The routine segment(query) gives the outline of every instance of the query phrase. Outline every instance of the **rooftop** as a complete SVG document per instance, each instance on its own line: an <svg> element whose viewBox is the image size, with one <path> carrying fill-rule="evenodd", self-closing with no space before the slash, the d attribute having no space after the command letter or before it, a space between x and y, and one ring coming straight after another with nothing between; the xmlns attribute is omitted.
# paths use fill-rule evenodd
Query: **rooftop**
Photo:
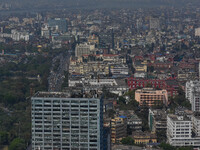
<svg viewBox="0 0 200 150"><path fill-rule="evenodd" d="M38 92L32 97L37 97L48 98L52 98L50 97L55 98L67 98L71 97L71 94L66 92Z"/></svg>
<svg viewBox="0 0 200 150"><path fill-rule="evenodd" d="M39 97L42 98L98 98L101 96L95 92L95 91L88 94L83 93L82 91L80 92L79 92L76 90L69 91L67 90L69 92L38 92L32 97L35 98Z"/></svg>

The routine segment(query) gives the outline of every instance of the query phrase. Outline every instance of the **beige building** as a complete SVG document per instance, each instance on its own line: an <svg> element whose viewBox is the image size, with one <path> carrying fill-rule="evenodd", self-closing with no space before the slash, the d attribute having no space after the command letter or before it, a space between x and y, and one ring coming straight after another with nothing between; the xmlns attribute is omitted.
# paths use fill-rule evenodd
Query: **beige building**
<svg viewBox="0 0 200 150"><path fill-rule="evenodd" d="M93 54L95 49L95 45L94 44L90 44L84 43L86 44L80 44L76 46L75 51L75 56L78 57L83 57L81 56L86 55Z"/></svg>
<svg viewBox="0 0 200 150"><path fill-rule="evenodd" d="M139 105L146 105L151 106L155 104L159 104L162 103L166 105L168 104L168 95L166 90L155 90L152 88L142 88L144 89L139 89L135 91L135 100L139 102Z"/></svg>

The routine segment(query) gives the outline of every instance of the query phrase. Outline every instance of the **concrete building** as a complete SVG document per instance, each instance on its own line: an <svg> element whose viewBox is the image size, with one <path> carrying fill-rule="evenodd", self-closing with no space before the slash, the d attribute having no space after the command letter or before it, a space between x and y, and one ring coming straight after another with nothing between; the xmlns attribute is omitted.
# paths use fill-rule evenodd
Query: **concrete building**
<svg viewBox="0 0 200 150"><path fill-rule="evenodd" d="M195 31L195 36L196 36L200 37L200 28L196 28Z"/></svg>
<svg viewBox="0 0 200 150"><path fill-rule="evenodd" d="M162 130L166 131L167 127L167 115L165 111L160 109L154 109L156 110L150 109L149 110L149 115L148 120L150 131L154 132Z"/></svg>
<svg viewBox="0 0 200 150"><path fill-rule="evenodd" d="M77 97L68 93L54 92L38 92L31 98L32 102L32 150L51 150L84 149L90 149L103 150L103 101L101 98L93 97L83 98Z"/></svg>
<svg viewBox="0 0 200 150"><path fill-rule="evenodd" d="M186 89L185 87L186 98L190 101L192 109L192 111L200 111L200 81L196 81L198 80L194 81L190 81L186 82Z"/></svg>
<svg viewBox="0 0 200 150"><path fill-rule="evenodd" d="M48 26L51 28L55 28L59 30L60 32L65 33L67 30L67 20L62 18L55 18L53 19L49 19L48 22Z"/></svg>
<svg viewBox="0 0 200 150"><path fill-rule="evenodd" d="M120 142L122 139L123 138L127 136L127 118L124 116L119 116L121 117L116 117L113 119L111 119L111 142L114 143L120 143Z"/></svg>
<svg viewBox="0 0 200 150"><path fill-rule="evenodd" d="M167 117L167 139L169 144L173 146L190 146L199 147L200 145L200 137L196 136L192 136L193 124L193 122L188 116L184 115L179 115L169 114Z"/></svg>
<svg viewBox="0 0 200 150"><path fill-rule="evenodd" d="M177 81L178 80L172 79L163 80L157 79L150 79L136 78L130 77L128 78L127 79L127 83L129 87L130 90L134 90L138 88L145 88L150 85L152 88L156 88L165 89L167 90L168 96L173 97L177 95L178 94L179 84Z"/></svg>
<svg viewBox="0 0 200 150"><path fill-rule="evenodd" d="M161 104L168 105L168 95L166 90L155 90L152 88L142 88L144 89L139 89L135 91L135 100L139 102L139 105L144 105L151 106L157 104Z"/></svg>
<svg viewBox="0 0 200 150"><path fill-rule="evenodd" d="M193 126L193 131L195 134L195 136L200 137L200 113L198 112L199 113L194 113L193 118L192 116Z"/></svg>
<svg viewBox="0 0 200 150"><path fill-rule="evenodd" d="M146 144L153 143L157 143L157 138L155 133L148 132L136 131L138 132L134 132L133 131L132 136L134 140L135 144Z"/></svg>
<svg viewBox="0 0 200 150"><path fill-rule="evenodd" d="M113 76L127 76L129 72L129 69L127 65L123 64L112 64L114 65L110 65L110 72L112 75Z"/></svg>
<svg viewBox="0 0 200 150"><path fill-rule="evenodd" d="M142 130L142 119L140 119L136 114L132 114L134 115L131 115L130 119L129 117L127 123L127 127L132 131L138 131Z"/></svg>
<svg viewBox="0 0 200 150"><path fill-rule="evenodd" d="M87 55L95 53L94 52L95 46L96 45L92 44L91 45L86 43L84 44L80 44L76 46L75 52L75 56L78 57L82 57L83 55Z"/></svg>

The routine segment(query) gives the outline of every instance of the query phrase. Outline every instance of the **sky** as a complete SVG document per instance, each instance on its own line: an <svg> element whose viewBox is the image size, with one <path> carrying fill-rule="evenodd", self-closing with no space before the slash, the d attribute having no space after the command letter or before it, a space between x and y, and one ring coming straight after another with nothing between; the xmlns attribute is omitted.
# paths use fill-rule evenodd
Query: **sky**
<svg viewBox="0 0 200 150"><path fill-rule="evenodd" d="M150 7L169 6L175 6L184 7L186 4L191 3L194 5L200 5L200 4L199 0L0 0L0 2L5 2L11 4L12 4L13 8L18 9L37 9L35 8L44 9L63 8L110 8L131 8L146 7Z"/></svg>

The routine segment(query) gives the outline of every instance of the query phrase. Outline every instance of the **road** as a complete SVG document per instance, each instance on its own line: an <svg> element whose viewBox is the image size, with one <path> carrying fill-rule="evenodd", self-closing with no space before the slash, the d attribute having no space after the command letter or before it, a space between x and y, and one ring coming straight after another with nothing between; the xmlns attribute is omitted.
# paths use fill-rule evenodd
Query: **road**
<svg viewBox="0 0 200 150"><path fill-rule="evenodd" d="M51 69L50 70L50 74L48 78L48 91L51 92L56 92L61 91L61 87L65 77L64 74L65 71L68 71L69 67L70 59L70 53L65 54L63 53L60 54L53 58L52 63ZM57 63L59 60L59 65L55 70L56 65L56 61Z"/></svg>

